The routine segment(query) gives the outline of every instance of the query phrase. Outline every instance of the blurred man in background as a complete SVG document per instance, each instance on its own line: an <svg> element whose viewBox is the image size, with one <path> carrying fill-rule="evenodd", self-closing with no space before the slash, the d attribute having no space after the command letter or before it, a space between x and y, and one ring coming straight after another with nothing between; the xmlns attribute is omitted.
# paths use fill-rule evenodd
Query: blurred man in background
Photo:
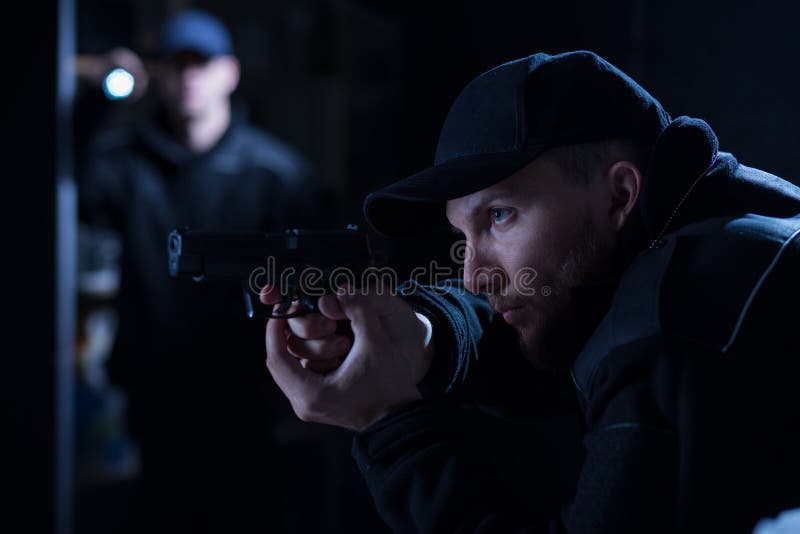
<svg viewBox="0 0 800 534"><path fill-rule="evenodd" d="M124 389L128 397L128 424L142 451L143 524L135 529L194 531L266 531L275 526L276 499L269 490L280 486L270 447L270 404L263 399L266 390L258 348L261 342L260 325L245 320L240 287L194 285L167 277L166 237L176 227L225 231L279 231L292 226L317 226L319 191L303 159L292 148L248 123L241 108L231 99L241 75L229 32L218 19L202 10L181 12L164 23L155 63L148 70L152 91L121 121L94 136L80 190L82 219L89 225L114 229L122 241L118 336L108 367L111 380ZM246 340L231 347L231 339Z"/></svg>

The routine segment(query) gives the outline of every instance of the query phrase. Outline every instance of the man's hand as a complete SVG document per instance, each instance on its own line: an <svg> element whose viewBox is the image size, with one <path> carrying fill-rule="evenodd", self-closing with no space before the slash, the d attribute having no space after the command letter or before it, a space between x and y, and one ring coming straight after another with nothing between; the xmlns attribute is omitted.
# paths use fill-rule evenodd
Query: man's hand
<svg viewBox="0 0 800 534"><path fill-rule="evenodd" d="M112 69L119 67L129 72L134 77L134 84L133 91L129 97L133 102L145 94L149 84L150 76L146 65L139 55L127 48L116 47L101 55L80 55L75 58L75 71L78 76L85 79L94 86L101 87L106 77Z"/></svg>
<svg viewBox="0 0 800 534"><path fill-rule="evenodd" d="M266 334L267 366L275 381L288 398L296 414L301 420L325 423L362 431L395 408L421 398L417 385L427 373L433 352L431 324L424 316L415 313L404 300L385 291L348 288L341 288L338 294L321 297L318 304L320 312L289 319L272 319L268 321ZM261 301L267 305L280 300L274 287L267 286L261 293ZM337 320L349 320L355 340L336 333Z"/></svg>

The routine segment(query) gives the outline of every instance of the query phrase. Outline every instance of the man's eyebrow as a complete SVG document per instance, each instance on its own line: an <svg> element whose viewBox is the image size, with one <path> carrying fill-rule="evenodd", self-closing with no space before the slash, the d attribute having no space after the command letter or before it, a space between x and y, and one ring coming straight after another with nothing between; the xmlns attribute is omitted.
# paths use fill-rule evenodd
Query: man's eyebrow
<svg viewBox="0 0 800 534"><path fill-rule="evenodd" d="M491 193L488 193L483 196L479 196L474 200L470 204L467 208L469 214L467 222L474 219L480 212L487 209L495 203L508 199L514 193L504 188ZM450 223L449 225L451 232L455 234L455 235L464 236L464 232Z"/></svg>

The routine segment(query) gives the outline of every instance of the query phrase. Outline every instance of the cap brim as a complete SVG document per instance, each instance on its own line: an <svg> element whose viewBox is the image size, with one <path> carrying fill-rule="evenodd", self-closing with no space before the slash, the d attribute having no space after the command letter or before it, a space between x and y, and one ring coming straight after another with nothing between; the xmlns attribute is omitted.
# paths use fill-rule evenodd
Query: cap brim
<svg viewBox="0 0 800 534"><path fill-rule="evenodd" d="M536 145L521 151L476 155L457 159L433 166L421 172L394 183L368 195L364 202L364 213L367 221L376 232L389 237L412 236L423 234L433 229L448 224L445 214L445 201L462 197L486 188L507 178L529 163L544 150L544 145Z"/></svg>

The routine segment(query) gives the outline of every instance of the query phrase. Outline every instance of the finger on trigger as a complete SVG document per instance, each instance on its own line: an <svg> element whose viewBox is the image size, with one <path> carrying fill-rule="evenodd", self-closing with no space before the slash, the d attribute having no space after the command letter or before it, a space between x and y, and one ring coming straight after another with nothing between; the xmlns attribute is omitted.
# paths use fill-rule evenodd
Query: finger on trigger
<svg viewBox="0 0 800 534"><path fill-rule="evenodd" d="M296 301L292 301L289 307L279 313L279 311L283 305L282 300L280 302L273 304L272 312L273 316L277 316L283 318L287 318L299 310L299 303ZM282 299L285 297L279 297Z"/></svg>

